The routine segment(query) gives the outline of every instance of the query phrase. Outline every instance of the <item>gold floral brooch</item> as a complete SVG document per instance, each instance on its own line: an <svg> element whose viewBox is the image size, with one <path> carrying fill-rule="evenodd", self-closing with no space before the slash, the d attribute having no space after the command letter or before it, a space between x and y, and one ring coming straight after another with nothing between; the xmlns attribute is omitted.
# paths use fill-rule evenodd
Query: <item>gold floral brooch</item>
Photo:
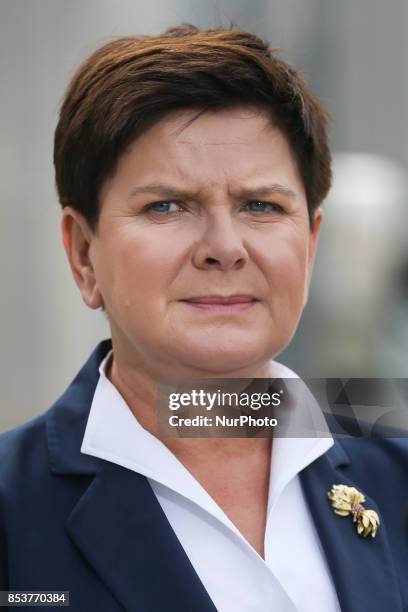
<svg viewBox="0 0 408 612"><path fill-rule="evenodd" d="M377 532L380 522L378 514L373 510L367 509L362 505L366 500L365 496L354 487L339 484L333 485L328 495L330 501L335 513L341 516L347 516L351 514L353 518L353 522L357 524L357 533L365 537L369 535L374 538Z"/></svg>

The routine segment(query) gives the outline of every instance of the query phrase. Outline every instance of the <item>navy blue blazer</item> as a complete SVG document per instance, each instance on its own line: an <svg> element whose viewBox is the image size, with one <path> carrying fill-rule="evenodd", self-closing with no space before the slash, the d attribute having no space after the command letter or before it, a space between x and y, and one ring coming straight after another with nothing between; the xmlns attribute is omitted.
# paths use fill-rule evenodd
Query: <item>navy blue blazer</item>
<svg viewBox="0 0 408 612"><path fill-rule="evenodd" d="M61 398L46 412L27 423L0 436L0 590L51 590L70 591L71 610L87 612L217 612L215 607L173 531L146 478L130 470L103 460L79 453L92 399L99 375L98 365L111 347L111 340L101 342ZM408 609L408 539L407 528L408 478L408 439L336 439L333 447L300 473L301 482L335 585L342 610L346 612L401 612ZM376 538L358 536L351 519L335 515L327 499L327 492L337 483L355 486L367 496L366 507L375 509L381 517L381 524Z"/></svg>

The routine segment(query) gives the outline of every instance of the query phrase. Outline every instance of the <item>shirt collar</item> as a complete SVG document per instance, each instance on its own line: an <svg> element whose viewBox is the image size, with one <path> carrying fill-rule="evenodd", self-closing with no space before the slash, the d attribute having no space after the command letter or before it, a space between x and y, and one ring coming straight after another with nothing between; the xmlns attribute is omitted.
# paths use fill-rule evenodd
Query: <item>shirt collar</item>
<svg viewBox="0 0 408 612"><path fill-rule="evenodd" d="M232 523L200 484L170 450L157 438L142 427L119 392L106 376L105 369L112 354L110 350L99 366L100 377L94 395L81 448L82 453L92 455L118 464L151 478L195 502L232 528ZM303 469L328 450L334 443L320 408L310 392L306 393L296 393L292 414L284 437L275 437L273 441L269 493L268 512L270 512L286 485ZM297 378L300 384L294 387L300 390L302 382L294 372L285 366L275 361L270 361L271 378ZM307 436L301 438L299 423L304 423L305 417L309 428L311 418L317 431L322 431L322 437L310 436L310 428Z"/></svg>

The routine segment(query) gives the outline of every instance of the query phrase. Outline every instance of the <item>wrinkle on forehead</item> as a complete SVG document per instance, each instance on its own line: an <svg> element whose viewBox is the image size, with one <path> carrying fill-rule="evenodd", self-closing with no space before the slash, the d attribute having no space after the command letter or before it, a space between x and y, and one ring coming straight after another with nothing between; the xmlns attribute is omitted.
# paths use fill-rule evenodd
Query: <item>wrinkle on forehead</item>
<svg viewBox="0 0 408 612"><path fill-rule="evenodd" d="M236 110L240 112L240 120L250 119L254 117L259 117L263 116L265 120L263 126L259 130L260 133L266 130L275 128L272 121L272 117L268 115L267 111L261 108L246 106L238 107L234 107L214 110L209 108L205 108L201 109L175 129L170 132L170 136L175 136L180 144L198 144L208 146L237 145L235 144L244 145L250 144L243 140L210 142L206 141L202 141L198 143L194 138L195 142L185 137L182 140L177 138L195 122L205 114L214 115L219 115L225 112L229 112L232 110ZM180 111L184 113L187 111Z"/></svg>
<svg viewBox="0 0 408 612"><path fill-rule="evenodd" d="M213 142L203 141L197 142L197 140L193 141L187 140L179 140L178 142L181 144L191 144L195 145L197 144L205 146L214 146L237 145L241 145L250 146L251 143L246 142L241 140L233 141L227 141Z"/></svg>

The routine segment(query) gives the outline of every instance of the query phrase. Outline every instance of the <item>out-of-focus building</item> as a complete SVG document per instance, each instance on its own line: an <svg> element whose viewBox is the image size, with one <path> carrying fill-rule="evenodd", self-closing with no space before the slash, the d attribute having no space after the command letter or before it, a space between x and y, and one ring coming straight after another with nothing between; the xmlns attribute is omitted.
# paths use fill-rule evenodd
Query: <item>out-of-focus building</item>
<svg viewBox="0 0 408 612"><path fill-rule="evenodd" d="M325 215L307 314L307 325L303 325L303 342L301 346L304 362L310 354L310 368L315 376L342 377L358 376L363 377L397 377L405 375L408 343L408 297L406 284L403 279L408 271L408 242L407 237L408 217L408 183L406 174L401 166L380 155L355 153L334 154L333 166L334 174L333 186L325 206Z"/></svg>

